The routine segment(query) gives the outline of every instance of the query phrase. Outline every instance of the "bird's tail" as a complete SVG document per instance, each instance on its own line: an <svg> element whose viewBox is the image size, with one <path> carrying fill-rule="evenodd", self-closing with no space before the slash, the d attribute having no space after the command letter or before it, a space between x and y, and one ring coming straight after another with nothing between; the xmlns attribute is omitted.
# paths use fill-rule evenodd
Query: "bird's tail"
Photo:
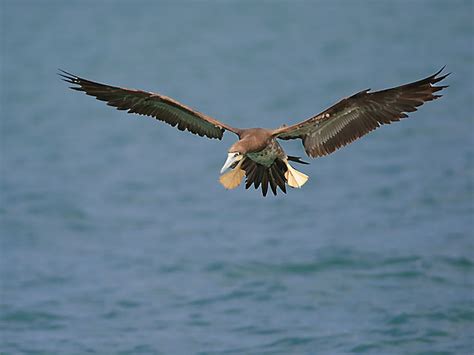
<svg viewBox="0 0 474 355"><path fill-rule="evenodd" d="M263 196L267 195L269 185L274 195L276 195L278 188L286 194L286 183L291 187L299 188L305 184L308 179L308 176L296 170L289 164L287 159L276 159L271 166L267 167L257 163L245 156L232 170L222 175L219 180L226 189L233 189L239 186L245 175L246 181L245 188L247 189L254 184L255 190L261 186ZM295 159L294 161L299 161Z"/></svg>
<svg viewBox="0 0 474 355"><path fill-rule="evenodd" d="M275 196L278 188L286 194L286 185L285 173L287 169L285 163L280 159L276 159L271 166L267 167L263 165L259 164L248 158L243 158L245 159L242 164L242 169L245 169L246 181L245 189L248 189L253 184L256 190L261 186L263 196L266 196L269 186Z"/></svg>

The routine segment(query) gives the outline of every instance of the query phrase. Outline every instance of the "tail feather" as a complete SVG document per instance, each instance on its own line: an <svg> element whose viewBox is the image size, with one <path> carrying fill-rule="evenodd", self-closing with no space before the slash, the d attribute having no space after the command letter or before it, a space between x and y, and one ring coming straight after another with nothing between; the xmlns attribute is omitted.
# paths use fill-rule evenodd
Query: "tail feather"
<svg viewBox="0 0 474 355"><path fill-rule="evenodd" d="M272 168L272 175L275 180L276 183L285 194L286 192L286 181L284 175L284 171L281 166L281 164L276 163L278 164L273 165ZM282 167L286 168L284 165Z"/></svg>
<svg viewBox="0 0 474 355"><path fill-rule="evenodd" d="M277 193L277 184L275 180L275 175L274 177L273 171L274 165L273 165L267 170L269 177L269 179L270 187L274 195L278 194Z"/></svg>
<svg viewBox="0 0 474 355"><path fill-rule="evenodd" d="M257 166L258 165L253 164L248 167L248 170L246 170L246 174L247 176L245 188L247 189L251 186L255 179L255 177L258 171Z"/></svg>
<svg viewBox="0 0 474 355"><path fill-rule="evenodd" d="M301 172L296 170L289 164L287 159L276 159L272 165L268 167L259 164L248 158L243 158L232 170L220 176L219 180L226 189L233 189L239 186L244 176L246 176L245 188L248 189L253 184L256 190L261 186L263 196L267 195L269 187L274 195L277 195L278 188L284 193L286 193L286 184L294 188L300 188L307 182L308 176Z"/></svg>
<svg viewBox="0 0 474 355"><path fill-rule="evenodd" d="M261 183L262 187L262 190L263 196L266 196L268 189L268 169L264 169L263 171Z"/></svg>
<svg viewBox="0 0 474 355"><path fill-rule="evenodd" d="M300 157L292 156L287 156L287 159L290 161L296 162L301 164L308 165L309 165L309 163L304 161L302 161Z"/></svg>
<svg viewBox="0 0 474 355"><path fill-rule="evenodd" d="M256 190L260 186L265 168L265 167L259 164L255 164L256 168L256 174L254 180L254 187Z"/></svg>

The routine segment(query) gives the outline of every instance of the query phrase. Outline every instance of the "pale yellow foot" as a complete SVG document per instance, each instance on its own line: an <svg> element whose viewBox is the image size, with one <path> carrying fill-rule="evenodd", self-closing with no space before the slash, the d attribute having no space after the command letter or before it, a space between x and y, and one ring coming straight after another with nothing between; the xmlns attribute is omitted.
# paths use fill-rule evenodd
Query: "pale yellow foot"
<svg viewBox="0 0 474 355"><path fill-rule="evenodd" d="M291 166L285 158L285 163L287 167L287 171L285 173L285 177L288 183L288 185L294 188L301 188L307 181L309 177L303 173L298 171Z"/></svg>
<svg viewBox="0 0 474 355"><path fill-rule="evenodd" d="M241 165L243 161L242 159L235 168L220 176L219 180L222 185L227 189L233 189L240 185L240 184L242 180L245 175L245 171L240 168Z"/></svg>

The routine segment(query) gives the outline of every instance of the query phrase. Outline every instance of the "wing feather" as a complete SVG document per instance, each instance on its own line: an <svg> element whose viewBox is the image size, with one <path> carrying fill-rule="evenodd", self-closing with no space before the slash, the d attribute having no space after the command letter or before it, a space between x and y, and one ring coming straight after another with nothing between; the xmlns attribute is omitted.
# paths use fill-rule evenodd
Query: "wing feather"
<svg viewBox="0 0 474 355"><path fill-rule="evenodd" d="M404 85L376 92L369 92L370 89L364 90L340 101L321 113L295 125L282 127L273 131L273 135L278 138L286 140L291 139L302 139L306 153L311 157L323 156L331 153L383 125L398 121L409 116L405 113L413 112L424 103L438 98L443 95L433 94L449 86L433 86L450 74L439 76L444 67L440 71L424 79Z"/></svg>
<svg viewBox="0 0 474 355"><path fill-rule="evenodd" d="M180 130L187 130L200 136L204 136L221 139L225 130L238 134L239 130L186 106L171 98L158 94L139 90L116 87L91 81L77 76L61 70L60 76L62 76L64 81L74 85L70 87L71 89L85 92L87 95L92 96L101 101L105 101L108 105L127 112L142 115L150 116L167 123L174 127L175 125Z"/></svg>

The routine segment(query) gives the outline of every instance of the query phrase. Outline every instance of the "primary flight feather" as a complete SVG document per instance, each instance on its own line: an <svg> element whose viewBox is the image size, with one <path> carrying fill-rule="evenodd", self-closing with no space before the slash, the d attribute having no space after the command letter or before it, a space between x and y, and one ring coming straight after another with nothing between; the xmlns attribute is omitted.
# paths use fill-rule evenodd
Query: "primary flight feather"
<svg viewBox="0 0 474 355"><path fill-rule="evenodd" d="M299 123L274 129L253 128L247 129L235 128L182 104L175 100L166 96L140 90L122 88L99 83L85 79L61 70L61 75L66 82L75 85L70 88L81 91L118 109L142 115L150 116L183 130L206 137L221 139L225 130L235 133L240 139L229 148L227 160L221 170L220 181L227 190L237 187L245 176L247 189L253 184L256 189L261 186L263 196L267 196L268 186L276 196L278 187L286 194L286 185L299 189L306 183L308 176L292 167L289 161L307 164L296 157L286 155L278 140L301 139L307 156L314 158L327 155L359 138L382 125L398 121L428 101L436 99L443 96L435 93L449 86L435 85L450 74L439 76L444 67L436 73L424 79L400 86L372 93L369 88L343 99L321 113Z"/></svg>

